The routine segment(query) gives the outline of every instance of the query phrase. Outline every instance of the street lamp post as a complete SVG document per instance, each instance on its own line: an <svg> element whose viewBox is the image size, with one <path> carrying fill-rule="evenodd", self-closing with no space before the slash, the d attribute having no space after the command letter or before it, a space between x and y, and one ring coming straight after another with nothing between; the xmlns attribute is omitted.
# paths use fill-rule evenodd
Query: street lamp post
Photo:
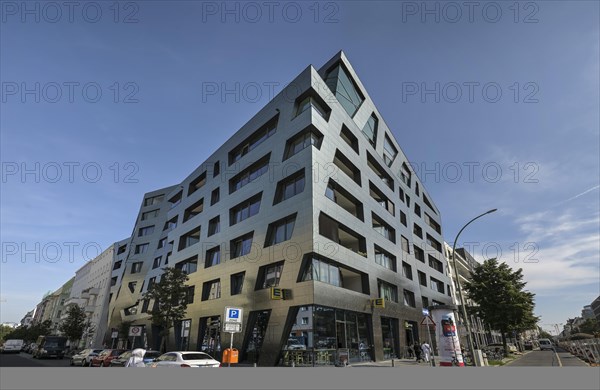
<svg viewBox="0 0 600 390"><path fill-rule="evenodd" d="M470 325L466 310L466 307L463 296L459 278L458 269L456 265L455 252L457 242L460 235L465 228L473 222L479 218L483 217L483 216L497 211L497 209L493 209L479 215L472 219L461 228L456 237L453 244L452 253L452 262L454 269L456 280L457 288L459 293L459 297L460 301L462 314L464 319L467 335L467 340L469 348L471 352L473 365L475 365L475 351L472 338Z"/></svg>

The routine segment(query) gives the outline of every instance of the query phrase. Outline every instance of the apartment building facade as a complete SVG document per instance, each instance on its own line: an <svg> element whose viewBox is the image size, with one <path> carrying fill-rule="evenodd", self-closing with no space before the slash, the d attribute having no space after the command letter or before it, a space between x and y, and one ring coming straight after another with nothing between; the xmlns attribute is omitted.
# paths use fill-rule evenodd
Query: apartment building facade
<svg viewBox="0 0 600 390"><path fill-rule="evenodd" d="M147 314L153 303L143 300L143 293L160 278L163 267L178 267L189 275L187 318L176 325L169 344L176 349L204 350L218 357L225 343L221 317L226 306L242 307L246 312L242 332L234 336L233 345L241 351L241 359L263 366L282 365L317 365L400 357L408 344L425 340L421 307L452 303L450 283L444 253L440 214L343 52L339 53L319 69L308 67L180 184L144 195L122 272L119 290L111 302L110 328L125 322L145 327L144 337L135 342L156 349L161 341ZM284 288L285 300L273 295L272 288Z"/></svg>

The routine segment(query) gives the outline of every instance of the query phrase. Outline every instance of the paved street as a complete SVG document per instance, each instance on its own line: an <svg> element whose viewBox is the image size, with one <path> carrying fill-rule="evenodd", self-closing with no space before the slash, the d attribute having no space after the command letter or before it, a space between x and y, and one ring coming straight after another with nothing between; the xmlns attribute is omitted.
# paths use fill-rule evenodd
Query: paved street
<svg viewBox="0 0 600 390"><path fill-rule="evenodd" d="M64 367L69 366L69 359L67 358L61 359L33 359L30 354L21 353L17 354L0 354L0 367Z"/></svg>
<svg viewBox="0 0 600 390"><path fill-rule="evenodd" d="M529 353L511 363L507 366L558 366L559 364L554 352L548 351L540 351L536 350ZM587 366L586 363L562 349L558 349L558 356L563 366Z"/></svg>

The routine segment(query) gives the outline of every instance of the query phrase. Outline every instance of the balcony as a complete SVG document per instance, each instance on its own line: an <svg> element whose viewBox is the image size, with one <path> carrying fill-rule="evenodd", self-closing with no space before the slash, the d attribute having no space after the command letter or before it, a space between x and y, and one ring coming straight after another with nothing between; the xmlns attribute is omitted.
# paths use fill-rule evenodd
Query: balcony
<svg viewBox="0 0 600 390"><path fill-rule="evenodd" d="M100 290L98 289L100 288L95 287L88 289L88 293L91 295L97 295L95 296L99 295Z"/></svg>
<svg viewBox="0 0 600 390"><path fill-rule="evenodd" d="M87 313L93 313L95 310L95 306L93 305L88 305L84 307L84 311Z"/></svg>

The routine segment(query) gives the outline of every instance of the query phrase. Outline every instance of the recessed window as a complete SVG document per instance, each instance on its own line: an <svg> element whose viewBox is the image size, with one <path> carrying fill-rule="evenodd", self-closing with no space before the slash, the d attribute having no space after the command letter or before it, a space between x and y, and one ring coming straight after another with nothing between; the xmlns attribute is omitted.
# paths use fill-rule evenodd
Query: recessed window
<svg viewBox="0 0 600 390"><path fill-rule="evenodd" d="M441 228L440 224L435 221L430 215L425 212L424 221L431 227L439 234L441 234Z"/></svg>
<svg viewBox="0 0 600 390"><path fill-rule="evenodd" d="M353 164L352 164L350 160L338 150L337 150L334 158L333 163L345 174L349 177L361 187L361 177L360 170Z"/></svg>
<svg viewBox="0 0 600 390"><path fill-rule="evenodd" d="M359 153L359 147L358 138L354 135L350 129L349 129L344 125L342 125L340 136L358 155Z"/></svg>
<svg viewBox="0 0 600 390"><path fill-rule="evenodd" d="M301 320L301 325L308 325L309 323L309 317L302 317Z"/></svg>
<svg viewBox="0 0 600 390"><path fill-rule="evenodd" d="M283 179L278 183L275 196L274 205L279 203L292 197L304 191L305 183L305 178L304 169L302 169Z"/></svg>
<svg viewBox="0 0 600 390"><path fill-rule="evenodd" d="M422 296L422 304L423 308L425 308L429 307L429 299L426 297Z"/></svg>
<svg viewBox="0 0 600 390"><path fill-rule="evenodd" d="M160 239L157 246L157 249L161 249L161 248L165 247L168 238L167 237L163 237L165 238Z"/></svg>
<svg viewBox="0 0 600 390"><path fill-rule="evenodd" d="M243 141L231 151L229 153L229 165L235 163L267 139L276 133L278 118L278 114L259 129Z"/></svg>
<svg viewBox="0 0 600 390"><path fill-rule="evenodd" d="M156 210L153 210L142 213L141 217L141 221L143 221L157 217L159 212L159 209L154 209Z"/></svg>
<svg viewBox="0 0 600 390"><path fill-rule="evenodd" d="M179 191L178 193L169 199L170 208L173 208L180 204L182 200L183 191Z"/></svg>
<svg viewBox="0 0 600 390"><path fill-rule="evenodd" d="M421 210L420 205L418 205L415 201L414 207L414 211L417 216L421 217Z"/></svg>
<svg viewBox="0 0 600 390"><path fill-rule="evenodd" d="M328 86L335 95L338 101L351 118L352 118L364 100L364 96L361 92L357 85L351 77L350 74L341 63L340 63L329 69L325 77L325 81Z"/></svg>
<svg viewBox="0 0 600 390"><path fill-rule="evenodd" d="M378 188L371 182L369 181L370 196L387 211L393 216L395 215L395 204Z"/></svg>
<svg viewBox="0 0 600 390"><path fill-rule="evenodd" d="M404 262L402 262L402 270L403 276L410 280L412 280L413 279L412 268L408 263Z"/></svg>
<svg viewBox="0 0 600 390"><path fill-rule="evenodd" d="M213 177L215 177L219 175L220 173L220 161L218 161L214 163L213 168Z"/></svg>
<svg viewBox="0 0 600 390"><path fill-rule="evenodd" d="M428 258L429 266L437 271L441 273L445 272L444 271L443 263L431 255L429 253Z"/></svg>
<svg viewBox="0 0 600 390"><path fill-rule="evenodd" d="M423 232L421 227L415 223L414 225L413 223L413 233L420 238L423 238Z"/></svg>
<svg viewBox="0 0 600 390"><path fill-rule="evenodd" d="M421 271L418 271L419 284L426 287L428 285L427 282L427 277L425 273Z"/></svg>
<svg viewBox="0 0 600 390"><path fill-rule="evenodd" d="M161 264L162 256L161 256L154 258L152 269L154 269L159 268Z"/></svg>
<svg viewBox="0 0 600 390"><path fill-rule="evenodd" d="M376 116L375 115L371 115L368 119L363 128L362 131L363 134L371 144L374 148L376 144L378 125L378 120Z"/></svg>
<svg viewBox="0 0 600 390"><path fill-rule="evenodd" d="M397 242L396 241L395 229L393 228L382 219L376 215L377 214L372 213L372 226L374 230L389 240L393 243Z"/></svg>
<svg viewBox="0 0 600 390"><path fill-rule="evenodd" d="M179 242L178 251L180 251L186 248L196 244L200 241L200 236L201 228L199 225L198 227L188 232L181 236Z"/></svg>
<svg viewBox="0 0 600 390"><path fill-rule="evenodd" d="M329 114L331 110L315 91L311 88L306 92L296 99L295 106L296 104L296 113L294 117L297 117L305 111L312 109L316 111L320 116L326 120L328 120Z"/></svg>
<svg viewBox="0 0 600 390"><path fill-rule="evenodd" d="M401 247L403 251L410 254L409 240L406 237L402 236L401 237Z"/></svg>
<svg viewBox="0 0 600 390"><path fill-rule="evenodd" d="M175 264L175 268L180 270L185 274L190 274L196 272L198 267L198 259L197 255L183 261L181 261Z"/></svg>
<svg viewBox="0 0 600 390"><path fill-rule="evenodd" d="M188 286L186 290L186 300L187 304L192 304L194 301L195 290L195 286Z"/></svg>
<svg viewBox="0 0 600 390"><path fill-rule="evenodd" d="M216 279L211 281L206 282L203 284L202 301L211 300L217 299L221 297L221 286L220 279Z"/></svg>
<svg viewBox="0 0 600 390"><path fill-rule="evenodd" d="M230 193L231 194L236 191L248 184L254 181L264 174L268 172L269 166L270 153L254 163L234 177L229 181Z"/></svg>
<svg viewBox="0 0 600 390"><path fill-rule="evenodd" d="M208 268L217 265L221 263L221 255L220 246L216 246L206 251L205 262L205 268Z"/></svg>
<svg viewBox="0 0 600 390"><path fill-rule="evenodd" d="M117 261L116 261L113 266L113 270L115 270L119 269L122 265L123 261L121 260Z"/></svg>
<svg viewBox="0 0 600 390"><path fill-rule="evenodd" d="M135 254L141 254L145 253L148 249L149 247L149 243L146 243L142 244L136 245L135 250Z"/></svg>
<svg viewBox="0 0 600 390"><path fill-rule="evenodd" d="M258 290L278 286L283 268L284 263L285 262L281 261L279 262L263 266L260 267L258 272L256 290Z"/></svg>
<svg viewBox="0 0 600 390"><path fill-rule="evenodd" d="M137 285L137 282L135 281L131 282L128 283L128 288L131 293L134 293Z"/></svg>
<svg viewBox="0 0 600 390"><path fill-rule="evenodd" d="M385 300L398 303L398 288L394 285L378 279L378 286L379 298L383 298Z"/></svg>
<svg viewBox="0 0 600 390"><path fill-rule="evenodd" d="M206 184L207 178L207 172L205 171L202 173L196 178L190 182L188 189L188 196L189 196L201 188Z"/></svg>
<svg viewBox="0 0 600 390"><path fill-rule="evenodd" d="M410 188L411 186L411 173L406 163L403 163L400 170L399 174L402 181L406 186Z"/></svg>
<svg viewBox="0 0 600 390"><path fill-rule="evenodd" d="M249 218L259 213L262 196L262 192L261 192L242 202L230 209L230 227Z"/></svg>
<svg viewBox="0 0 600 390"><path fill-rule="evenodd" d="M219 232L220 232L220 216L215 217L209 221L209 224L207 236L209 237Z"/></svg>
<svg viewBox="0 0 600 390"><path fill-rule="evenodd" d="M230 241L230 247L231 259L246 255L250 253L252 247L253 237L253 232L249 233L237 238Z"/></svg>
<svg viewBox="0 0 600 390"><path fill-rule="evenodd" d="M416 259L424 263L425 261L425 257L424 252L421 248L416 245L413 245L414 251L414 255Z"/></svg>
<svg viewBox="0 0 600 390"><path fill-rule="evenodd" d="M363 211L363 207L362 203L336 182L331 178L326 189L325 196L337 204L346 211L362 221L364 221Z"/></svg>
<svg viewBox="0 0 600 390"><path fill-rule="evenodd" d="M416 307L415 296L413 292L405 289L403 292L404 298L404 305L411 307Z"/></svg>
<svg viewBox="0 0 600 390"><path fill-rule="evenodd" d="M161 203L164 199L164 193L163 195L159 195L157 196L146 198L144 201L144 206L148 206L155 205Z"/></svg>
<svg viewBox="0 0 600 390"><path fill-rule="evenodd" d="M407 218L406 214L402 211L400 209L400 221L403 225L407 227Z"/></svg>
<svg viewBox="0 0 600 390"><path fill-rule="evenodd" d="M136 262L132 264L131 269L131 274L140 273L142 268L143 262Z"/></svg>
<svg viewBox="0 0 600 390"><path fill-rule="evenodd" d="M376 245L374 246L375 256L375 262L380 265L393 271L396 272L396 257L382 248Z"/></svg>
<svg viewBox="0 0 600 390"><path fill-rule="evenodd" d="M443 254L442 249L441 243L428 234L426 234L426 239L427 243L439 252Z"/></svg>
<svg viewBox="0 0 600 390"><path fill-rule="evenodd" d="M284 161L288 159L301 151L306 148L310 146L314 146L318 149L320 149L323 138L322 133L318 131L315 127L311 125L307 129L300 132L286 142L286 146L284 156Z"/></svg>
<svg viewBox="0 0 600 390"><path fill-rule="evenodd" d="M187 208L185 209L183 217L183 222L185 222L196 216L203 212L204 198L201 198L201 199L197 201L193 204Z"/></svg>
<svg viewBox="0 0 600 390"><path fill-rule="evenodd" d="M163 264L167 265L169 262L170 257L172 254L172 252L168 252L165 259L165 263ZM170 243L172 247L173 242L170 242Z"/></svg>
<svg viewBox="0 0 600 390"><path fill-rule="evenodd" d="M231 275L230 280L230 285L231 295L238 295L242 293L243 285L245 276L245 272L246 271L242 272Z"/></svg>
<svg viewBox="0 0 600 390"><path fill-rule="evenodd" d="M432 277L430 277L431 283L431 289L435 290L443 294L445 293L445 287L444 283Z"/></svg>
<svg viewBox="0 0 600 390"><path fill-rule="evenodd" d="M407 194L405 197L407 207L411 208L410 207L410 198Z"/></svg>
<svg viewBox="0 0 600 390"><path fill-rule="evenodd" d="M211 206L214 205L219 202L220 198L220 188L218 187L214 189L211 194Z"/></svg>
<svg viewBox="0 0 600 390"><path fill-rule="evenodd" d="M117 254L121 254L125 252L127 248L127 245L123 245L118 248Z"/></svg>
<svg viewBox="0 0 600 390"><path fill-rule="evenodd" d="M321 212L319 216L319 234L329 239L335 243L356 253L364 257L367 257L366 248L366 242L365 238L346 226L332 218L326 214Z"/></svg>
<svg viewBox="0 0 600 390"><path fill-rule="evenodd" d="M178 217L177 215L175 216L167 221L166 221L164 226L163 231L171 230L177 227Z"/></svg>
<svg viewBox="0 0 600 390"><path fill-rule="evenodd" d="M267 236L265 244L265 247L271 246L291 239L293 233L296 217L296 213L289 216L274 222L270 224L267 230Z"/></svg>
<svg viewBox="0 0 600 390"><path fill-rule="evenodd" d="M437 213L434 208L427 196L423 192L423 200L426 206L435 214L437 214Z"/></svg>
<svg viewBox="0 0 600 390"><path fill-rule="evenodd" d="M417 182L415 182L415 193L418 198L420 196L420 192L419 183Z"/></svg>
<svg viewBox="0 0 600 390"><path fill-rule="evenodd" d="M311 253L304 256L299 281L317 281L369 295L368 275L367 275L345 265L319 255L314 253Z"/></svg>
<svg viewBox="0 0 600 390"><path fill-rule="evenodd" d="M383 155L385 163L389 166L391 166L396 157L398 153L397 149L393 144L392 140L389 138L387 134L386 133L384 140L384 155Z"/></svg>
<svg viewBox="0 0 600 390"><path fill-rule="evenodd" d="M124 314L127 316L132 315L136 315L138 311L138 302L135 303L135 304L131 306L124 309ZM133 288L135 289L135 285Z"/></svg>
<svg viewBox="0 0 600 390"><path fill-rule="evenodd" d="M110 285L111 287L116 285L117 284L118 276L115 276L111 278L111 282Z"/></svg>
<svg viewBox="0 0 600 390"><path fill-rule="evenodd" d="M399 191L399 198L404 204L405 200L405 195L404 191L400 186Z"/></svg>
<svg viewBox="0 0 600 390"><path fill-rule="evenodd" d="M138 237L149 235L153 233L154 231L155 226L153 225L150 226L139 228L138 235Z"/></svg>
<svg viewBox="0 0 600 390"><path fill-rule="evenodd" d="M394 191L394 181L391 175L387 173L384 167L380 165L374 157L369 153L367 153L367 164L373 173L375 173L381 180L385 184L390 188L390 190Z"/></svg>

